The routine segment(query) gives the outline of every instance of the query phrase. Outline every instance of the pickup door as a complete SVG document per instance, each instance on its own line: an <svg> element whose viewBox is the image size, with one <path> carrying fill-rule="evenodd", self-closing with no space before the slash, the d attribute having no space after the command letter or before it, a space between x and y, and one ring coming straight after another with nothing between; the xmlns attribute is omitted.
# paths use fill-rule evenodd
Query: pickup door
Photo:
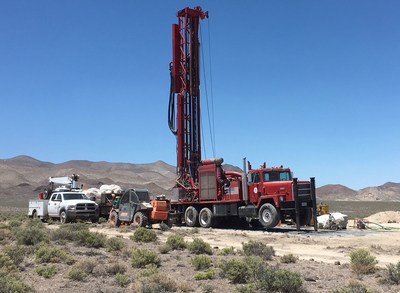
<svg viewBox="0 0 400 293"><path fill-rule="evenodd" d="M48 203L48 212L49 216L54 217L58 217L59 215L60 206L62 199L62 195L59 193L55 193L54 195L53 193Z"/></svg>
<svg viewBox="0 0 400 293"><path fill-rule="evenodd" d="M134 190L130 189L125 192L121 198L119 209L120 209L119 216L120 221L132 222L133 216L138 209L139 201L138 197Z"/></svg>

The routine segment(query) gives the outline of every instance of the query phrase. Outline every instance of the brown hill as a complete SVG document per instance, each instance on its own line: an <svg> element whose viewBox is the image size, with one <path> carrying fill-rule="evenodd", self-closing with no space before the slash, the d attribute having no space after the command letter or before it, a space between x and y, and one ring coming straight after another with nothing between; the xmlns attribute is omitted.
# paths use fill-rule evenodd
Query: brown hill
<svg viewBox="0 0 400 293"><path fill-rule="evenodd" d="M113 163L105 162L96 162L76 160L57 164L39 161L33 158L26 156L20 156L10 159L0 160L0 198L4 206L16 206L27 205L27 199L36 198L38 192L48 185L48 177L67 176L75 173L80 175L80 183L84 184L84 188L99 187L103 184L115 184L119 185L123 188L133 187L142 188L148 188L153 195L166 193L173 187L176 177L174 167L169 165L162 161L146 164Z"/></svg>
<svg viewBox="0 0 400 293"><path fill-rule="evenodd" d="M349 200L357 195L357 191L351 189L345 186L338 184L329 184L321 187L317 188L317 196L319 199L326 200Z"/></svg>
<svg viewBox="0 0 400 293"><path fill-rule="evenodd" d="M325 185L321 187L317 188L317 197L322 200L338 200L361 201L400 201L400 183L388 182L380 186L374 187L367 187L356 191L342 185Z"/></svg>

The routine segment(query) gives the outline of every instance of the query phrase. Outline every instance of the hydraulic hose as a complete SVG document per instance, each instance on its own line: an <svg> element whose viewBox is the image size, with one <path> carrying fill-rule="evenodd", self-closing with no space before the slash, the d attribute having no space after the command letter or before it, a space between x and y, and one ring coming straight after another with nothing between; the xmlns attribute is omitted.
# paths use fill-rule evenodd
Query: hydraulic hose
<svg viewBox="0 0 400 293"><path fill-rule="evenodd" d="M175 135L177 134L177 130L175 126L175 95L173 89L173 83L174 85L172 74L170 76L170 93L169 97L168 114L168 125L172 133ZM170 70L171 72L171 68L170 66Z"/></svg>

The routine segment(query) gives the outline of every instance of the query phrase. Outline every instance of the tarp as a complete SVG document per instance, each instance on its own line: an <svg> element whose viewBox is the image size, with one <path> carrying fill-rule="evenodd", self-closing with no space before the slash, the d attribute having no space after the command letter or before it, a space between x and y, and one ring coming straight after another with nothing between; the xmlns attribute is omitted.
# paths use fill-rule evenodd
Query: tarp
<svg viewBox="0 0 400 293"><path fill-rule="evenodd" d="M318 227L318 228L323 229L331 229L335 227L335 224L338 229L346 229L347 227L348 220L348 216L339 212L333 212L331 213L322 215L317 217ZM334 225L331 224L333 223Z"/></svg>

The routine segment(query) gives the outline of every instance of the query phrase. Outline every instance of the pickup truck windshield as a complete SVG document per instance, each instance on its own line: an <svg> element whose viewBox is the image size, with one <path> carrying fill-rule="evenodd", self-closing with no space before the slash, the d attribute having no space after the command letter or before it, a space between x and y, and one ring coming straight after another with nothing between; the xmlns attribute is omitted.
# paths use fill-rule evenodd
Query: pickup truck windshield
<svg viewBox="0 0 400 293"><path fill-rule="evenodd" d="M89 199L86 196L86 195L79 193L75 193L71 194L64 194L64 200L72 200Z"/></svg>

